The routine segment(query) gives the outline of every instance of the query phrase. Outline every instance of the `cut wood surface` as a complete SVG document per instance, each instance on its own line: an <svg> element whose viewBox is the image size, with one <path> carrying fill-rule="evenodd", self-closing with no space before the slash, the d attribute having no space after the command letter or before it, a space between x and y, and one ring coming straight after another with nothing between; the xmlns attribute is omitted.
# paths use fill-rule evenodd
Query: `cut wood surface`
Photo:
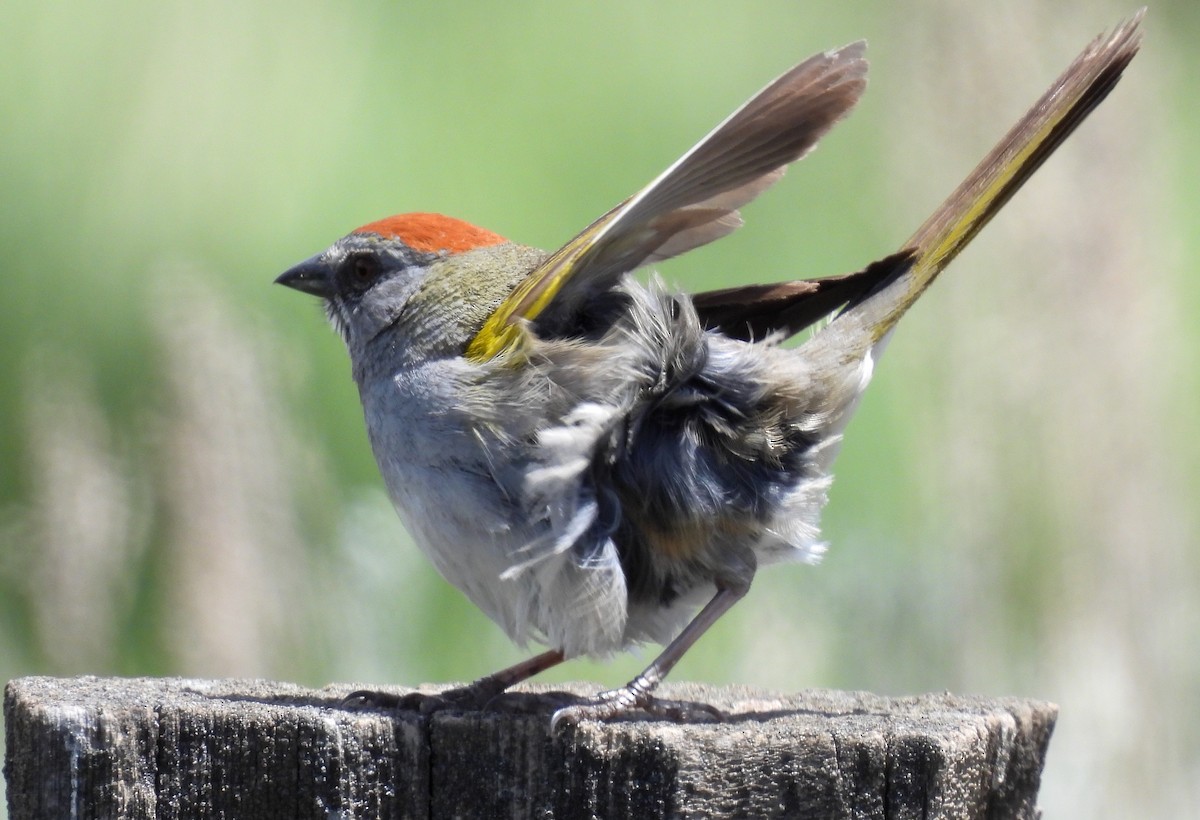
<svg viewBox="0 0 1200 820"><path fill-rule="evenodd" d="M680 684L663 686L663 697L717 706L729 715L727 722L678 722L648 719L560 726L551 733L548 692L594 694L594 685L527 686L499 700L495 711L434 713L343 707L340 700L356 686L332 686L317 690L266 681L28 677L9 682L5 697L8 799L11 820L34 818L612 818L721 817L814 818L1034 818L1040 775L1057 708L1044 702L937 695L899 698L821 690L782 695L748 689Z"/></svg>

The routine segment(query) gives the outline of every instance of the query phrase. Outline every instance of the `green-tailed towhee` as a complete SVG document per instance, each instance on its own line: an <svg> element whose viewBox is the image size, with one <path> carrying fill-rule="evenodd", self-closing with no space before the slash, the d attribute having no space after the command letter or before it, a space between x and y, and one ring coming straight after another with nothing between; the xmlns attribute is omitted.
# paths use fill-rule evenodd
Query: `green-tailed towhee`
<svg viewBox="0 0 1200 820"><path fill-rule="evenodd" d="M738 209L763 192L854 106L865 86L864 43L816 55L772 82L646 187L608 212L553 254L526 247L452 218L416 212L365 225L279 277L278 282L321 298L347 345L373 451L392 500L415 540L436 568L515 639L544 641L549 651L450 694L448 702L473 705L568 657L609 653L645 641L670 643L645 672L625 686L563 711L560 718L607 717L656 704L650 693L694 641L749 589L759 564L820 558L818 519L831 482L830 468L844 429L897 320L939 273L1115 85L1140 45L1140 12L1109 35L1095 40L898 253L847 276L684 295L654 278L642 285L630 272L721 238L741 225ZM778 343L832 313L832 319L796 349Z"/></svg>

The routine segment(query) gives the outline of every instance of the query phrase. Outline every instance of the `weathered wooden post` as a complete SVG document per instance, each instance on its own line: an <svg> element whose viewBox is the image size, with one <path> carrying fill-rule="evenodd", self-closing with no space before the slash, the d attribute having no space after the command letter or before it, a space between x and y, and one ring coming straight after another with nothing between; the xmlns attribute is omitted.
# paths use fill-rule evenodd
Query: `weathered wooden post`
<svg viewBox="0 0 1200 820"><path fill-rule="evenodd" d="M727 723L686 723L646 720L549 728L549 713L533 694L508 696L507 706L533 710L434 714L344 709L339 703L350 687L315 690L264 681L29 677L9 682L5 695L8 800L11 820L39 818L650 818L683 817L831 818L1031 818L1056 707L1035 701L933 695L900 699L828 690L779 695L732 687L715 689L683 684L664 687L666 697L713 704L732 715ZM590 690L574 685L557 688L582 694ZM524 692L546 692L551 687L527 687Z"/></svg>

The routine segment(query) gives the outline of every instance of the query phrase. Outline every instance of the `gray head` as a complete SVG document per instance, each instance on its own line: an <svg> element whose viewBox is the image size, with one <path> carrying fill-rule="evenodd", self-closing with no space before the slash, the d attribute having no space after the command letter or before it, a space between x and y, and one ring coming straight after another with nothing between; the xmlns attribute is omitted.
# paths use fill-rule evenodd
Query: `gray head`
<svg viewBox="0 0 1200 820"><path fill-rule="evenodd" d="M384 341L392 351L400 340L412 355L460 355L467 341L501 300L544 256L543 252L517 245L496 234L452 218L436 214L414 213L391 217L358 228L322 252L280 274L275 282L323 298L328 318L345 340L357 372L364 366L366 355Z"/></svg>

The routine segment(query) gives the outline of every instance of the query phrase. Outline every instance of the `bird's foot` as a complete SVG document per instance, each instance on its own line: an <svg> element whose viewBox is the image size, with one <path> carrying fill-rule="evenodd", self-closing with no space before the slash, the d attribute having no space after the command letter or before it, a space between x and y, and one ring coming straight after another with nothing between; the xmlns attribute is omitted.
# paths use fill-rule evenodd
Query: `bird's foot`
<svg viewBox="0 0 1200 820"><path fill-rule="evenodd" d="M721 722L727 719L727 714L709 704L658 698L651 695L648 687L642 685L639 678L623 687L599 693L593 700L573 704L559 709L552 715L551 728L553 732L565 724L575 725L583 721L609 721L627 718L648 717L680 723L691 722Z"/></svg>
<svg viewBox="0 0 1200 820"><path fill-rule="evenodd" d="M483 678L469 685L446 690L438 693L412 692L401 695L371 690L358 690L347 695L340 704L345 708L356 709L379 709L416 712L422 715L429 715L443 711L476 711L486 708L490 702L503 692L503 688L490 678Z"/></svg>

